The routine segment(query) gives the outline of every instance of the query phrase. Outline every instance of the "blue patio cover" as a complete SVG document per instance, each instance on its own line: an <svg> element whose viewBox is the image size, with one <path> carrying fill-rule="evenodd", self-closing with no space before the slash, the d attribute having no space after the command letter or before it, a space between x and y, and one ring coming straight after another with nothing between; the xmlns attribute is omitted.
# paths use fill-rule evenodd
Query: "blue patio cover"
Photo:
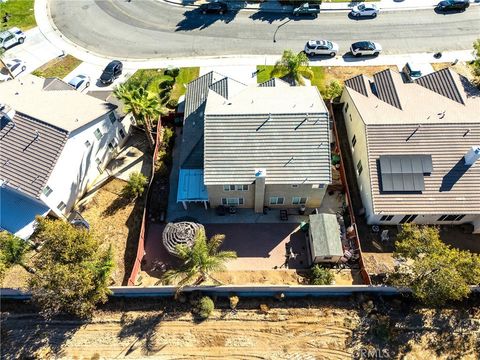
<svg viewBox="0 0 480 360"><path fill-rule="evenodd" d="M204 176L203 169L180 169L179 178L177 197L177 202L188 201L208 201L208 192L204 184Z"/></svg>
<svg viewBox="0 0 480 360"><path fill-rule="evenodd" d="M26 238L32 234L35 217L37 215L45 216L49 210L47 206L27 196L21 194L4 186L0 186L0 228L6 230L11 233L21 237Z"/></svg>

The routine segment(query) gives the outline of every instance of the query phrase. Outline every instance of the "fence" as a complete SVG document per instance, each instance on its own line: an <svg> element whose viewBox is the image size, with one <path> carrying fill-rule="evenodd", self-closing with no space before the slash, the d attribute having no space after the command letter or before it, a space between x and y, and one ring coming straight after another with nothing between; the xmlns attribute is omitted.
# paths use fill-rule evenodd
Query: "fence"
<svg viewBox="0 0 480 360"><path fill-rule="evenodd" d="M157 128L156 138L154 152L152 158L152 169L150 179L148 186L146 197L146 201L143 213L142 220L141 228L139 237L136 257L134 261L133 267L127 284L131 286L135 285L136 279L141 268L141 263L145 253L144 247L148 221L147 220L150 199L151 187L154 179L155 171L155 165L157 158L159 145L161 144L163 131L162 132L161 118L159 117Z"/></svg>
<svg viewBox="0 0 480 360"><path fill-rule="evenodd" d="M346 195L349 213L352 225L353 225L355 233L355 244L359 252L359 259L360 273L365 284L371 285L371 280L369 275L365 269L358 231L355 218L354 212L347 180L345 170L345 164L343 160L342 152L340 150L340 144L332 103L330 100L328 103L329 110L333 121L333 129L335 136L336 141L336 145L339 150L340 162L340 175L344 190Z"/></svg>

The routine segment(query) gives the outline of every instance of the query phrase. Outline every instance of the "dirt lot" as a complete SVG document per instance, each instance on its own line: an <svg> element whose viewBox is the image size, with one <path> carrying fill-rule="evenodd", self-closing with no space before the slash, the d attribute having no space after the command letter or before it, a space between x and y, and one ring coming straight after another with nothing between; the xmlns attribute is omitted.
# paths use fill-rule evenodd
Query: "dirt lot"
<svg viewBox="0 0 480 360"><path fill-rule="evenodd" d="M105 247L112 246L116 264L113 274L114 284L121 285L125 283L130 274L131 269L136 253L143 212L143 202L141 199L134 202L130 202L121 197L121 191L126 182L118 179L111 179L104 184L96 193L80 206L80 211L82 215L90 224L91 228L99 236Z"/></svg>
<svg viewBox="0 0 480 360"><path fill-rule="evenodd" d="M4 305L2 317L2 350L4 359L22 358L26 354L39 358L90 359L130 358L189 359L336 359L367 358L354 355L368 349L387 354L382 358L399 359L478 359L480 311L477 304L461 305L455 310L433 310L417 308L406 300L355 298L341 299L320 299L279 301L260 299L240 299L238 311L232 312L225 301L217 300L213 317L201 323L192 318L189 302L182 304L167 300L144 299L139 300L116 300L109 307L97 312L89 323L66 318L52 320L48 322L20 306ZM261 303L266 305L263 311L258 310ZM118 311L111 311L114 306Z"/></svg>

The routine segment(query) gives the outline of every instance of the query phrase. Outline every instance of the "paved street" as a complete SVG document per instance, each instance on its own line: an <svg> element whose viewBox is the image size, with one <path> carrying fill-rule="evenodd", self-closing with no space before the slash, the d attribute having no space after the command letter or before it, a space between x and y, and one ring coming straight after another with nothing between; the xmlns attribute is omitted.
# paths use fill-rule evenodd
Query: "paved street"
<svg viewBox="0 0 480 360"><path fill-rule="evenodd" d="M173 6L154 0L134 0L130 2L122 0L50 0L50 11L55 24L63 35L75 43L97 54L119 58L142 59L188 56L205 56L246 54L253 55L280 54L284 48L302 49L306 39L327 38L339 43L343 55L352 41L367 39L381 42L386 54L394 54L469 49L480 32L480 6L471 6L466 12L446 15L437 14L431 9L406 11L384 12L375 19L351 20L345 12L323 13L316 19L292 19L286 14L248 11L232 12L223 16L199 14L198 9Z"/></svg>

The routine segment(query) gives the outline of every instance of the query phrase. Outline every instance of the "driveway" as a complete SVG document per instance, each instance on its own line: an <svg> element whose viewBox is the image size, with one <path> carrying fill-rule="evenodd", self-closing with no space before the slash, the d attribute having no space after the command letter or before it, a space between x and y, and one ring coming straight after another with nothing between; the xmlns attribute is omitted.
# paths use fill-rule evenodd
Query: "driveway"
<svg viewBox="0 0 480 360"><path fill-rule="evenodd" d="M38 27L27 31L26 32L26 38L24 43L14 46L6 51L4 57L5 60L17 58L26 62L27 70L16 77L21 77L26 74L31 72L53 59L62 55L63 55L63 52L52 45L40 31Z"/></svg>
<svg viewBox="0 0 480 360"><path fill-rule="evenodd" d="M132 69L128 69L124 68L122 75L117 79L110 85L106 86L100 83L99 79L107 63L106 61L104 66L100 66L84 62L83 62L63 79L67 82L76 76L80 74L89 76L91 80L91 85L86 89L82 92L92 91L105 90L113 90L115 87L124 82L136 71Z"/></svg>

